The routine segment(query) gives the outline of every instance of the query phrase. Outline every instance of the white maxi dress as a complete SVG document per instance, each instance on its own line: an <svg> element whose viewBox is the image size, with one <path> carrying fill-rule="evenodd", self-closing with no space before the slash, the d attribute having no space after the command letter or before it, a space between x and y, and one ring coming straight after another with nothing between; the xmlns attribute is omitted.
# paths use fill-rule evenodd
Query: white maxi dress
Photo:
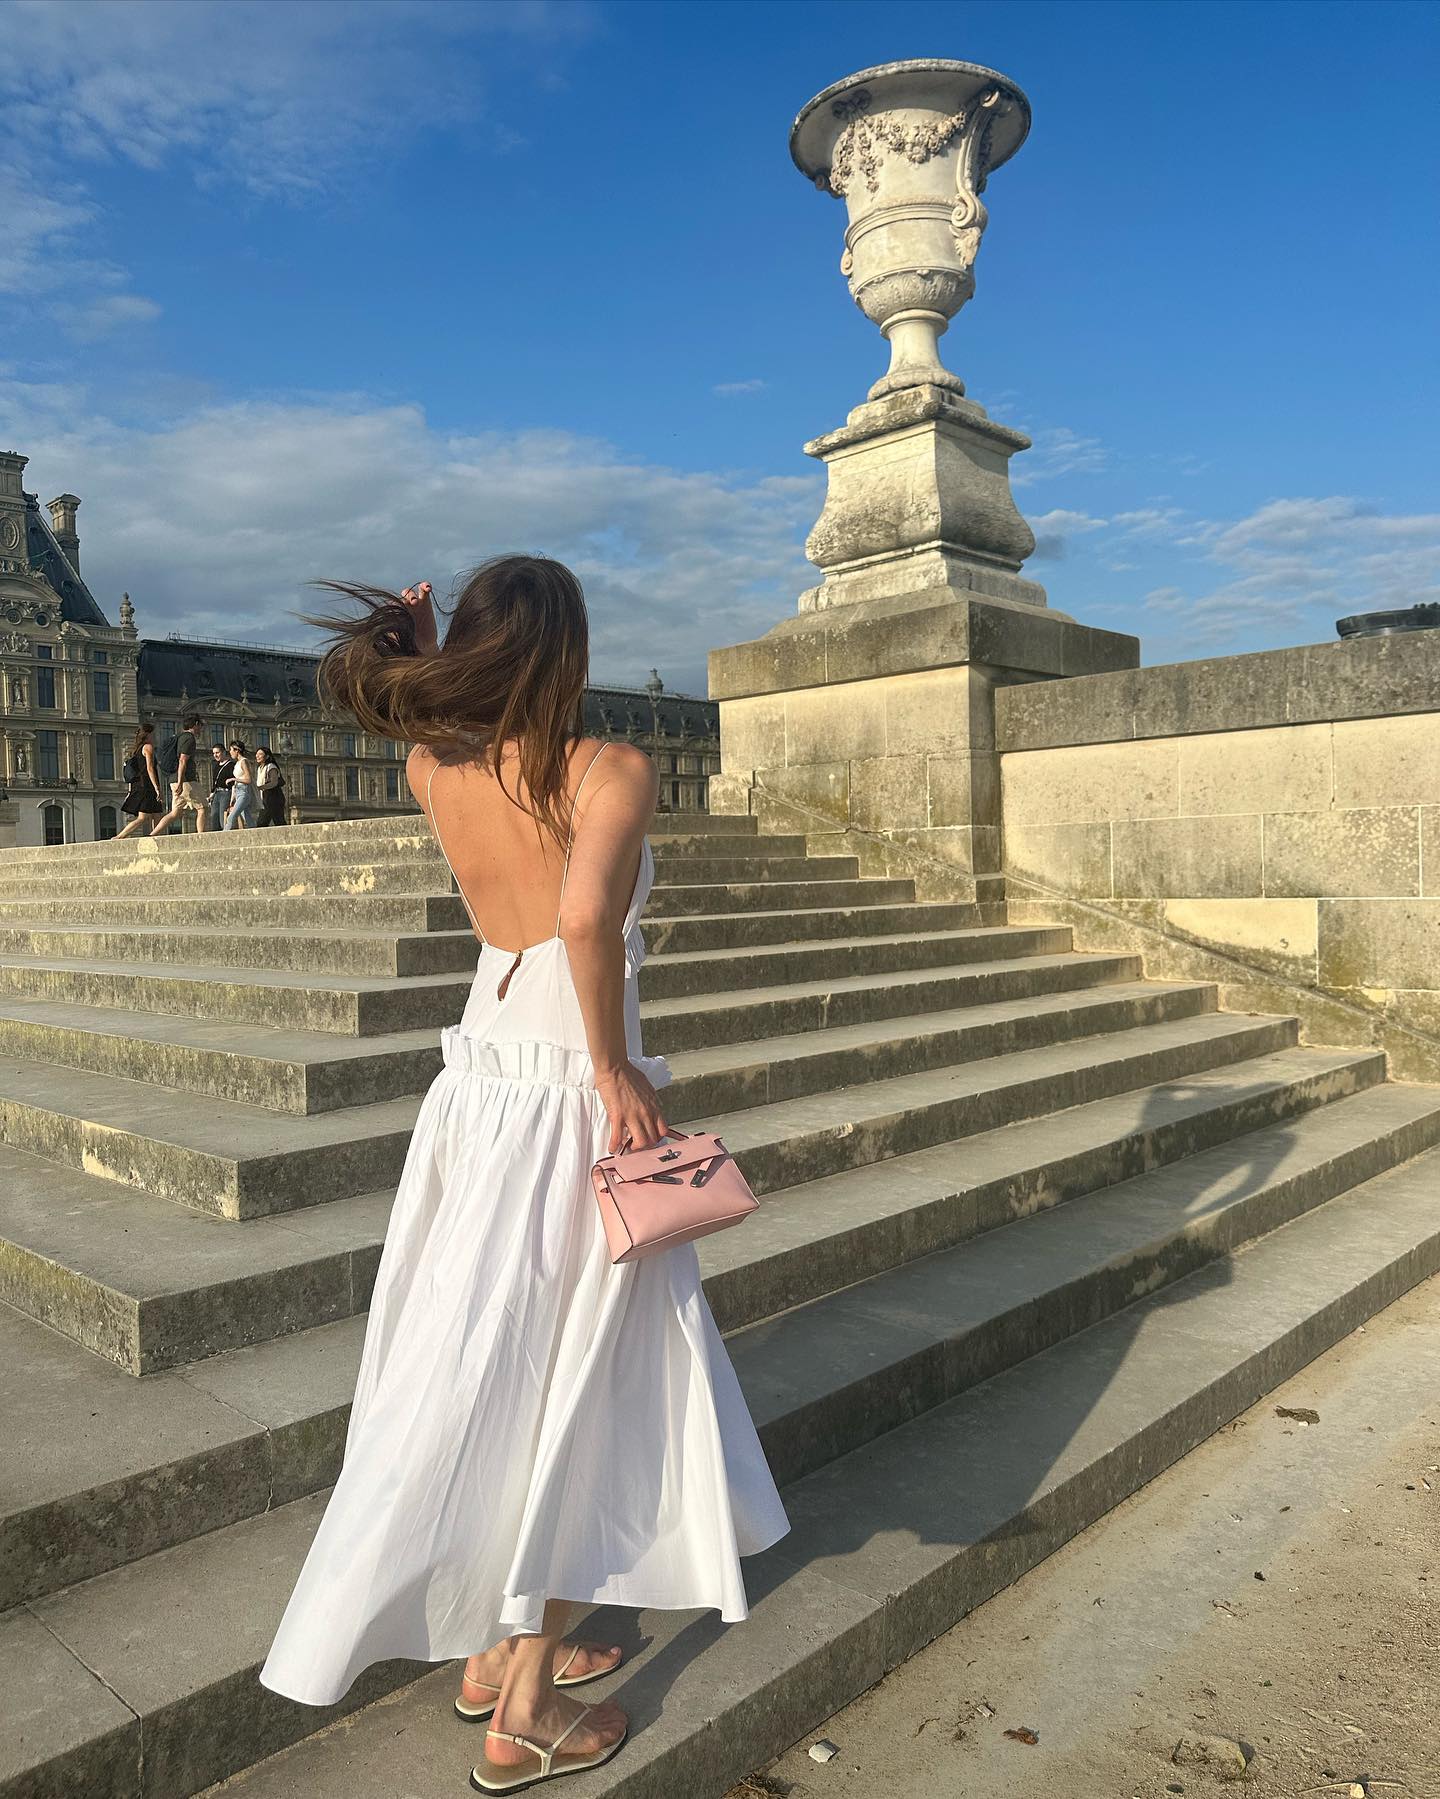
<svg viewBox="0 0 1440 1799"><path fill-rule="evenodd" d="M716 1608L727 1623L748 1615L740 1560L783 1537L789 1526L732 1367L703 1294L692 1244L619 1266L610 1262L589 1175L609 1141L565 946L557 934L517 955L482 940L481 956L461 1024L443 1032L444 1065L424 1099L399 1185L374 1292L342 1471L259 1678L270 1689L312 1706L337 1702L367 1665L390 1658L438 1661L475 1654L511 1634L539 1632L547 1599L684 1610ZM625 923L625 1030L631 1058L658 1087L671 1077L663 1060L642 1055L636 974L646 954L638 923L655 871L646 842Z"/></svg>

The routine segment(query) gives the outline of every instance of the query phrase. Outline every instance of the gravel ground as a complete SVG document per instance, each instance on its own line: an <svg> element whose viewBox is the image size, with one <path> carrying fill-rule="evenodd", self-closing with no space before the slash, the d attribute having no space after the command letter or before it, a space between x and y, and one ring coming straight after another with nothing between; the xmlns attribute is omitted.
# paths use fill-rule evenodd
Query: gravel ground
<svg viewBox="0 0 1440 1799"><path fill-rule="evenodd" d="M734 1789L734 1799L1142 1799L1370 1795L1372 1799L1440 1799L1440 1279L1425 1283L828 1722L822 1730ZM834 1759L818 1764L807 1750L821 1736L840 1746ZM1175 1760L1182 1738L1221 1760Z"/></svg>

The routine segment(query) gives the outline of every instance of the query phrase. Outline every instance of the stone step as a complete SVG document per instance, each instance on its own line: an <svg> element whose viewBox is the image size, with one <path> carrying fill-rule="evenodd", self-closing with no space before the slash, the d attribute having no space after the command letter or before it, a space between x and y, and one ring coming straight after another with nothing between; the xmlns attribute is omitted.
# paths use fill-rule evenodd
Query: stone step
<svg viewBox="0 0 1440 1799"><path fill-rule="evenodd" d="M122 962L0 958L0 996L218 1020L235 1025L264 1024L285 1030L367 1037L395 1031L434 1029L459 1022L473 980L473 961L458 974L408 977L334 976L175 963L163 969ZM722 993L683 1000L650 1001L641 1007L648 1050L659 1055L703 1043L714 1047L775 1033L823 1029L830 1025L1079 988L1141 977L1140 957L1063 953L1018 957L937 974L927 970L753 990L734 998Z"/></svg>
<svg viewBox="0 0 1440 1799"><path fill-rule="evenodd" d="M381 846L386 853L299 856L269 838L223 834L214 847L200 846L193 853L134 856L122 842L111 855L53 870L43 865L8 872L0 863L0 899L65 897L103 892L119 897L248 894L445 891L451 879L447 865L434 840L407 838ZM738 879L763 879L772 861L794 862L805 857L804 836L661 838L655 849L656 870L662 877L683 881L696 861L721 862Z"/></svg>
<svg viewBox="0 0 1440 1799"><path fill-rule="evenodd" d="M297 1118L229 1102L222 1106L131 1080L9 1059L0 1061L0 1143L221 1217L247 1219L300 1209L392 1184L397 1178L420 1101L400 1099ZM758 1194L1134 1087L1173 1079L1286 1047L1295 1041L1295 1020L1204 1014L872 1082L849 1091L818 1093L705 1118L724 1138ZM678 1123L695 1115L679 1082L670 1106Z"/></svg>
<svg viewBox="0 0 1440 1799"><path fill-rule="evenodd" d="M0 921L0 958L10 963L17 959L112 964L200 965L229 971L261 970L374 977L411 977L473 972L479 949L470 930L413 933L351 928L294 930L264 929L215 929L128 925L51 927L43 924L8 925Z"/></svg>
<svg viewBox="0 0 1440 1799"><path fill-rule="evenodd" d="M864 877L852 880L805 880L777 882L728 882L668 885L658 881L651 894L642 923L647 932L660 919L769 910L784 911L916 902L913 880Z"/></svg>
<svg viewBox="0 0 1440 1799"><path fill-rule="evenodd" d="M1322 1105L1346 1104L1375 1070L1351 1056L1290 1049L1157 1088L1146 1088L824 1178L771 1195L743 1232L724 1233L699 1245L707 1294L722 1331L735 1329L1023 1216ZM0 1148L0 1299L134 1374L148 1374L352 1315L367 1305L390 1207L389 1190L247 1223L243 1229L92 1176ZM1423 1090L1381 1087L1380 1098L1351 1113L1408 1129L1440 1110L1440 1098Z"/></svg>
<svg viewBox="0 0 1440 1799"><path fill-rule="evenodd" d="M590 1692L619 1701L632 1717L632 1739L609 1765L573 1780L576 1799L627 1799L680 1793L715 1799L831 1715L1235 1418L1437 1267L1436 1222L1416 1187L1438 1176L1433 1165L1382 1177L1372 1188L1322 1208L1240 1256L1232 1256L988 1382L785 1491L792 1532L776 1549L746 1565L753 1611L743 1628L724 1630L711 1614L601 1613L588 1632L634 1651L624 1670ZM478 1753L453 1721L454 1672L446 1667L350 1720L344 1729L311 1736L224 1787L236 1799L436 1799L454 1791ZM289 1594L279 1570L267 1615L252 1620L254 1663L268 1650L267 1627ZM232 1744L215 1728L188 1743L210 1768L226 1765ZM1372 1240L1366 1218L1389 1201L1397 1208ZM83 1656L72 1670L79 1702L90 1680ZM187 1571L178 1553L167 1585L177 1591Z"/></svg>
<svg viewBox="0 0 1440 1799"><path fill-rule="evenodd" d="M1155 1185L1123 1206L1122 1189L1007 1228L970 1251L990 1250L992 1281L921 1297L958 1347L1006 1311L1029 1322L1009 1364L890 1431L785 1488L790 1536L746 1567L753 1614L743 1630L724 1630L710 1614L648 1614L638 1623L597 1620L598 1632L635 1648L630 1664L607 1685L632 1714L633 1742L601 1772L575 1778L577 1799L686 1793L709 1799L776 1754L1440 1265L1435 1152L1322 1204L1328 1177L1306 1172L1282 1144L1270 1157L1212 1170L1205 1194ZM372 1668L340 1707L318 1712L278 1699L255 1680L324 1503L320 1494L290 1502L282 1472L270 1509L32 1601L5 1621L3 1686L13 1696L0 1731L0 1774L18 1793L103 1792L116 1799L182 1799L307 1735L310 1740L234 1783L250 1799L375 1799L456 1791L478 1749L448 1711L455 1676L441 1670L342 1733L313 1734L335 1717L413 1679L413 1666ZM1043 1348L1047 1318L1084 1316L1077 1287L1087 1284L1117 1304L1076 1334ZM1059 1225L1079 1234L1067 1261L1039 1235ZM1240 1254L1265 1212L1278 1219L1301 1213ZM1169 1283L1144 1298L1126 1275L1148 1269ZM861 1322L887 1342L897 1326L886 1316ZM1033 1259L1013 1243L1022 1233L1039 1247Z"/></svg>
<svg viewBox="0 0 1440 1799"><path fill-rule="evenodd" d="M845 941L795 941L778 946L652 954L639 972L641 1000L678 999L718 993L729 995L758 988L883 973L889 974L1066 950L1072 946L1070 928L993 926L875 936Z"/></svg>
<svg viewBox="0 0 1440 1799"><path fill-rule="evenodd" d="M206 928L239 934L255 934L270 928L292 931L354 927L358 931L428 932L467 929L467 916L459 894L342 894L257 897L212 895L169 898L98 895L88 898L0 901L0 929L18 924L58 926L71 925L125 929L156 926L179 930Z"/></svg>
<svg viewBox="0 0 1440 1799"><path fill-rule="evenodd" d="M397 840L434 846L428 827L418 808L371 819L333 821L276 828L254 838L256 848L266 842L297 858L321 850L341 850L369 856ZM35 868L53 869L126 853L141 857L156 854L201 854L220 846L225 833L187 831L158 839L141 838L49 846L27 845L0 850L0 870ZM729 837L760 835L757 818L741 816L657 813L653 817L649 833L653 840L715 835Z"/></svg>
<svg viewBox="0 0 1440 1799"><path fill-rule="evenodd" d="M147 1012L34 1000L0 1000L0 1054L201 1093L218 1100L303 1116L424 1092L442 1066L438 1031L421 1030L346 1041L324 1034L159 1016ZM750 1046L752 1061L727 1047L681 1057L674 1067L691 1114L761 1102L745 1096L758 1092L768 1098L905 1071L1089 1032L1104 1032L1214 1006L1214 990L1201 984L1178 989L1144 982L1083 1000L1068 994L988 1008L978 1018L966 1010L905 1021L905 1028L869 1024ZM775 1091L776 1067L787 1070L786 1094Z"/></svg>

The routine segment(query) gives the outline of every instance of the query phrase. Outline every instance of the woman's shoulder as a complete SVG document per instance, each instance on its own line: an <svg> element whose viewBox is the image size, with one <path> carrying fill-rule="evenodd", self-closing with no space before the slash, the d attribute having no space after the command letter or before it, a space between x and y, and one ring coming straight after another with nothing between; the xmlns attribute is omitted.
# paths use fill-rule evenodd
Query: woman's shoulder
<svg viewBox="0 0 1440 1799"><path fill-rule="evenodd" d="M651 757L636 745L605 739L583 738L578 740L573 753L573 765L585 773L594 765L596 780L621 780L643 784L657 778L657 770Z"/></svg>

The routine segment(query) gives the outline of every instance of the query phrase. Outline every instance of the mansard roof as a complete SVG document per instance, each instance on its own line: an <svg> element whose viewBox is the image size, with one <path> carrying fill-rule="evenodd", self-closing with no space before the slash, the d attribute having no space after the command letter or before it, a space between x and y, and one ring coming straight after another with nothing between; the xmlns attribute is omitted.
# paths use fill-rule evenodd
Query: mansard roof
<svg viewBox="0 0 1440 1799"><path fill-rule="evenodd" d="M240 701L243 695L256 704L270 705L277 694L284 705L313 706L317 703L315 681L319 658L304 652L183 639L142 639L139 646L138 683L140 691L177 699L182 691L202 709L207 698Z"/></svg>
<svg viewBox="0 0 1440 1799"><path fill-rule="evenodd" d="M59 597L61 619L76 624L109 627L109 622L77 570L73 569L61 549L35 495L25 493L26 552L30 570L45 581Z"/></svg>

